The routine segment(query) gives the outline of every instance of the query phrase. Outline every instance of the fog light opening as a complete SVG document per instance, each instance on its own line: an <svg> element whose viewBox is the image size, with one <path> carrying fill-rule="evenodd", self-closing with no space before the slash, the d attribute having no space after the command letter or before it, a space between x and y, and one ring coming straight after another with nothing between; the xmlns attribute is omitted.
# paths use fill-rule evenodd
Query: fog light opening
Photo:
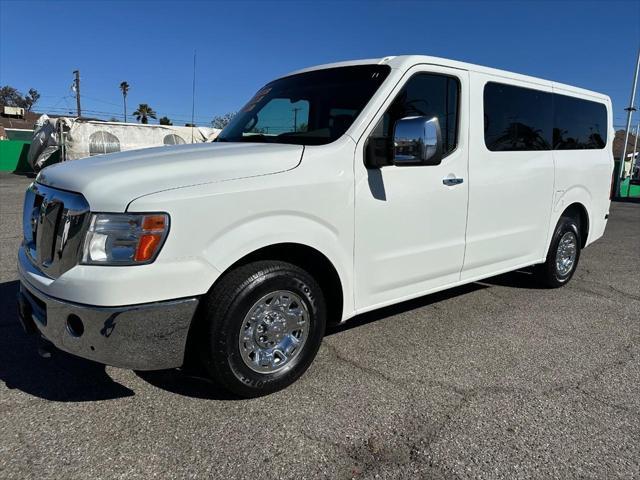
<svg viewBox="0 0 640 480"><path fill-rule="evenodd" d="M74 337L80 337L84 332L84 326L82 320L76 315L72 314L67 317L66 327L69 333Z"/></svg>

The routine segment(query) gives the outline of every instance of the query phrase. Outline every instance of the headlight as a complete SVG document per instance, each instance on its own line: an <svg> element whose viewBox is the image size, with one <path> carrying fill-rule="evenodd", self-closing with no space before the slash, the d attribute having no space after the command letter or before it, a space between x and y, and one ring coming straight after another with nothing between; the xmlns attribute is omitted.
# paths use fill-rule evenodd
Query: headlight
<svg viewBox="0 0 640 480"><path fill-rule="evenodd" d="M151 263L156 257L161 248L169 229L169 216L164 213L142 214L107 214L99 213L92 215L88 232L85 237L82 260L83 264L106 265L131 265Z"/></svg>

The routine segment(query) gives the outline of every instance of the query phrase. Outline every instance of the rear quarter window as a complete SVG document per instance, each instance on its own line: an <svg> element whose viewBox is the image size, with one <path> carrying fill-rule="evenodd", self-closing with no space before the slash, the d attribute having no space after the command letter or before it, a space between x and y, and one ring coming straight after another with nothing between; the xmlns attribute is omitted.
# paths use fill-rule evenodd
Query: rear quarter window
<svg viewBox="0 0 640 480"><path fill-rule="evenodd" d="M559 94L554 94L554 115L553 146L554 150L595 149L601 149L605 147L607 140L607 112L605 104Z"/></svg>

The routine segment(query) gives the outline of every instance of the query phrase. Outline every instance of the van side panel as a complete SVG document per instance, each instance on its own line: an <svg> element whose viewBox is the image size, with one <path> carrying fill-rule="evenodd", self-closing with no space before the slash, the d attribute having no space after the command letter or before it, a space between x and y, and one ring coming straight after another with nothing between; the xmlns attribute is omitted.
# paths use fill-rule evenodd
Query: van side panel
<svg viewBox="0 0 640 480"><path fill-rule="evenodd" d="M607 125L601 128L607 132L607 142L603 149L554 150L553 154L556 168L556 181L552 219L549 228L549 239L562 212L570 205L574 203L581 203L586 208L589 219L589 231L586 244L588 245L602 236L607 223L606 217L609 211L610 200L609 196L614 164L612 150L613 134L611 101L607 99L597 98L554 86L553 92L560 94L604 104L607 109Z"/></svg>
<svg viewBox="0 0 640 480"><path fill-rule="evenodd" d="M542 81L537 84L474 72L470 72L471 102L469 173L469 200L465 258L462 273L462 281L490 275L526 264L535 264L546 256L546 246L554 189L554 171L553 156L551 150L519 151L490 151L485 144L484 88L489 81L551 93L551 83Z"/></svg>

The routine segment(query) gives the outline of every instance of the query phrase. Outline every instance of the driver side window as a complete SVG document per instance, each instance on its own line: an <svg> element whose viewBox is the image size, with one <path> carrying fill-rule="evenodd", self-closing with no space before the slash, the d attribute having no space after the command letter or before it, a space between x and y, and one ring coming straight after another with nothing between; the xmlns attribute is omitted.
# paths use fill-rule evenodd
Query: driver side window
<svg viewBox="0 0 640 480"><path fill-rule="evenodd" d="M460 83L457 78L445 75L421 73L410 78L384 114L368 138L365 152L367 165L391 165L393 142L393 129L396 122L402 118L414 116L438 117L441 129L443 144L443 153L445 157L456 148L457 142L458 110Z"/></svg>

